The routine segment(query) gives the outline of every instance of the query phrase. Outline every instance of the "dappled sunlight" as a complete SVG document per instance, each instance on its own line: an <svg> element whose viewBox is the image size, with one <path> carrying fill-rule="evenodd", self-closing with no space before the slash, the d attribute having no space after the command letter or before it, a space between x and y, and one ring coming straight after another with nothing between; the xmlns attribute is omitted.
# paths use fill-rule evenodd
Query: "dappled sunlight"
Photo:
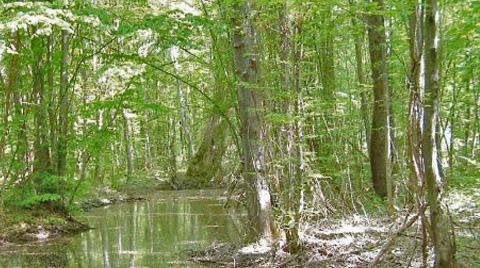
<svg viewBox="0 0 480 268"><path fill-rule="evenodd" d="M480 71L479 4L477 0L416 0L406 1L366 0L278 1L226 0L102 0L4 1L0 6L0 267L434 267L480 267Z"/></svg>

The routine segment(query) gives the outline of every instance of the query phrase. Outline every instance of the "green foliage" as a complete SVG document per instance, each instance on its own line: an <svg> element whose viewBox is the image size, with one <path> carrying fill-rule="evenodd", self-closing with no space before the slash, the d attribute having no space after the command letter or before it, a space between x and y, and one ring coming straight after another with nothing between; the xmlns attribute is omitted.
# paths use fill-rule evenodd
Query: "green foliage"
<svg viewBox="0 0 480 268"><path fill-rule="evenodd" d="M372 191L369 191L364 197L363 205L367 211L374 213L378 215L384 215L386 211L388 204L386 199L383 199L377 195Z"/></svg>
<svg viewBox="0 0 480 268"><path fill-rule="evenodd" d="M47 203L56 203L58 204L61 200L61 196L57 194L38 194L40 195L36 195L28 196L22 200L21 199L20 206L21 206L28 209L33 208L34 208L39 205Z"/></svg>
<svg viewBox="0 0 480 268"><path fill-rule="evenodd" d="M38 178L39 182L35 184L31 182L24 183L17 185L6 194L6 203L12 206L16 206L28 209L34 209L38 207L46 206L51 209L61 209L59 210L68 209L76 209L73 207L67 207L67 201L74 189L76 184L74 180L67 177L56 176L48 174L44 174Z"/></svg>
<svg viewBox="0 0 480 268"><path fill-rule="evenodd" d="M57 215L49 215L51 216L47 216L44 221L46 225L55 226L62 226L66 224L67 222L65 218L56 216Z"/></svg>
<svg viewBox="0 0 480 268"><path fill-rule="evenodd" d="M450 178L449 182L449 186L453 188L466 189L480 189L480 179L479 174L474 174L468 175L470 174L455 174L453 178ZM478 173L478 169L475 169L475 172Z"/></svg>

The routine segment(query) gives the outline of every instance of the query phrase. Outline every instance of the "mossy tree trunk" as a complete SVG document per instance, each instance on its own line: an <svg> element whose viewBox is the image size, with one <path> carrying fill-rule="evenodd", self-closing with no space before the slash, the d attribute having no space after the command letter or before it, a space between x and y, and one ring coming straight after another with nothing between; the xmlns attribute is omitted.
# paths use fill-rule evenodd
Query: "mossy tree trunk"
<svg viewBox="0 0 480 268"><path fill-rule="evenodd" d="M265 165L263 141L264 141L263 110L263 94L260 88L260 74L259 57L257 49L258 43L257 29L254 23L255 13L255 5L254 1L242 1L235 4L234 33L235 63L235 72L238 79L238 103L240 118L240 132L242 143L244 167L243 173L243 177L247 185L247 209L252 228L250 238L254 241L258 241L264 239L271 242L276 236L277 232L275 224L273 220L270 188L264 174Z"/></svg>
<svg viewBox="0 0 480 268"><path fill-rule="evenodd" d="M215 178L221 169L222 159L226 149L226 136L227 134L226 129L228 128L227 124L220 115L214 114L209 120L204 129L202 141L196 152L190 161L190 163L186 173L186 177L192 180L199 186L203 186L209 183L212 178Z"/></svg>

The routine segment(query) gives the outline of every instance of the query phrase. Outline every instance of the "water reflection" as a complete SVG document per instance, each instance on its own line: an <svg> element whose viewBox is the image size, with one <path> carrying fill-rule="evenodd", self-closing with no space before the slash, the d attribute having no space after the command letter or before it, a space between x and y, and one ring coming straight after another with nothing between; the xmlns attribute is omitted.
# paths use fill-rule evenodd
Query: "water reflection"
<svg viewBox="0 0 480 268"><path fill-rule="evenodd" d="M241 232L232 220L222 207L223 201L218 199L221 192L215 191L184 191L178 192L166 191L157 193L149 198L149 201L119 204L93 210L85 214L90 225L97 228L73 237L59 239L43 245L0 248L0 267L155 267L202 267L199 265L186 262L189 250L199 249L215 242L239 242Z"/></svg>

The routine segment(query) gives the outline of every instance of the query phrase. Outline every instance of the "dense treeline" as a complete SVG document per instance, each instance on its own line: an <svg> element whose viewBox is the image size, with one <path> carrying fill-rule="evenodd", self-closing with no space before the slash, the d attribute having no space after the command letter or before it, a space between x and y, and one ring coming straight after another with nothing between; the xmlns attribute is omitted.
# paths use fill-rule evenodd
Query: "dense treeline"
<svg viewBox="0 0 480 268"><path fill-rule="evenodd" d="M448 186L475 181L479 167L479 108L480 33L476 16L480 11L480 4L475 1L390 1L332 0L315 2L293 1L192 1L188 4L165 1L61 1L3 2L0 15L0 105L1 212L8 206L31 208L46 205L58 210L70 209L78 195L102 185L118 186L165 178L175 187L202 187L230 183L230 192L245 192L253 239L277 240L281 229L285 232L289 252L297 252L301 247L298 230L302 222L334 213L340 208L357 211L365 210L360 200L385 199L388 213L393 214L412 204L422 222L424 236L431 235L438 267L453 265L453 244L448 216L441 197Z"/></svg>

